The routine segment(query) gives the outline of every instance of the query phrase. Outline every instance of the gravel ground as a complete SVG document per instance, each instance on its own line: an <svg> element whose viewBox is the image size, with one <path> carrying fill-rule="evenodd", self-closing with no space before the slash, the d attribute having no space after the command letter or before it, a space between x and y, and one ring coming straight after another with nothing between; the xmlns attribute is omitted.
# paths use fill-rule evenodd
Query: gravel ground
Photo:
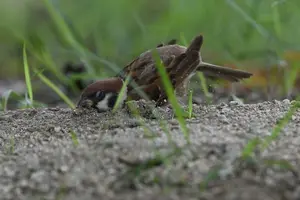
<svg viewBox="0 0 300 200"><path fill-rule="evenodd" d="M228 104L210 105L194 105L195 118L187 119L191 143L187 145L177 121L173 117L171 110L167 108L150 109L148 105L139 102L135 103L141 110L141 114L146 125L142 126L141 121L132 117L127 107L115 113L100 113L85 110L76 112L65 108L56 108L17 110L0 113L0 199L112 199L157 199L277 199L300 199L299 175L300 141L300 112L296 113L282 131L278 139L264 152L257 151L253 159L247 161L240 159L240 153L246 143L252 138L268 136L274 126L284 115L292 104L287 100L244 105L234 102ZM168 133L158 122L167 121ZM155 120L155 114L159 116L164 120ZM293 167L287 167L285 160ZM271 164L279 161L279 165ZM148 133L145 129L153 131Z"/></svg>

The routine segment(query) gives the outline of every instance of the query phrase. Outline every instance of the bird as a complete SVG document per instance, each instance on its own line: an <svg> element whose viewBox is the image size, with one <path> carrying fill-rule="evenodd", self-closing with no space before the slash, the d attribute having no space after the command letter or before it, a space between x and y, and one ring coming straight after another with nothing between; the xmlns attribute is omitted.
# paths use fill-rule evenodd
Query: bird
<svg viewBox="0 0 300 200"><path fill-rule="evenodd" d="M129 76L129 83L125 86L125 91L120 98L120 104L123 105L126 101L143 99L156 102L156 106L162 106L168 103L168 101L164 86L159 72L157 68L157 63L153 53L155 50L166 70L176 96L180 98L186 96L188 92L187 88L191 77L198 71L202 72L206 78L223 79L233 82L237 82L243 79L249 78L254 74L241 70L233 69L216 65L202 61L202 58L200 52L203 42L203 35L199 34L193 38L189 46L178 45L175 39L172 40L165 44L160 44L153 48L142 53L130 62L115 76L101 80L95 81L83 89L78 102L76 108L95 108L100 112L104 112L113 109L116 103L118 97L127 77Z"/></svg>

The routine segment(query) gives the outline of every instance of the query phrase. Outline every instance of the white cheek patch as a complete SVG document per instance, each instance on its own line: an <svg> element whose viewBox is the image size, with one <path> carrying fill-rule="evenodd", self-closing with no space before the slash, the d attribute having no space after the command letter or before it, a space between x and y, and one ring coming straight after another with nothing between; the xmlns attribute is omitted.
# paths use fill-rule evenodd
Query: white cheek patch
<svg viewBox="0 0 300 200"><path fill-rule="evenodd" d="M105 98L97 103L96 107L100 110L106 111L110 109L108 105L108 100L111 96L113 94L107 93L105 96Z"/></svg>

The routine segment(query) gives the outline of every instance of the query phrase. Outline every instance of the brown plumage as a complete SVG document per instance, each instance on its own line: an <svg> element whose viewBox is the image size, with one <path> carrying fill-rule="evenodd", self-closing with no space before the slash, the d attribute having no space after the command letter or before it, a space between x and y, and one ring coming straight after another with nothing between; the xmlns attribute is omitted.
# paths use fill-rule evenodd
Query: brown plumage
<svg viewBox="0 0 300 200"><path fill-rule="evenodd" d="M175 44L177 40L172 40L165 45L161 44L156 49L172 81L176 81L176 85L173 85L177 92L177 94L181 96L186 94L186 90L189 79L197 71L201 71L208 78L219 78L234 82L240 81L241 79L248 78L253 74L243 71L219 66L204 62L203 62L200 54L200 50L203 43L203 36L199 35L193 39L189 47L182 46ZM159 81L159 75L157 71L155 61L153 58L153 50L151 49L143 53L124 68L118 76L124 78L130 74L132 78L139 86L142 86L150 98L151 99L157 101L159 96L158 94L162 88ZM134 87L129 86L128 91L129 96L136 100L141 97L134 92Z"/></svg>
<svg viewBox="0 0 300 200"><path fill-rule="evenodd" d="M196 71L202 71L206 77L213 78L220 78L232 81L238 81L245 78L249 78L252 74L248 72L223 67L203 62L201 58L200 52L203 42L203 36L199 35L193 39L188 47L181 46L176 44L176 40L172 40L165 45L164 44L160 44L155 48L162 62L165 67L177 96L183 96L187 94L186 88L189 81ZM113 88L114 94L118 94L120 87L120 81L124 81L128 75L131 77L131 81L127 88L126 98L136 100L143 98L140 94L137 93L137 89L139 89L148 95L148 99L156 101L158 105L164 104L166 98L167 99L161 79L157 69L155 60L153 57L153 48L143 53L131 62L116 76L112 80L116 80L114 81L100 80L86 88L81 95L81 99L90 99L86 97L93 95L97 90L111 93L111 91L107 91L107 88ZM96 102L102 101L102 99Z"/></svg>

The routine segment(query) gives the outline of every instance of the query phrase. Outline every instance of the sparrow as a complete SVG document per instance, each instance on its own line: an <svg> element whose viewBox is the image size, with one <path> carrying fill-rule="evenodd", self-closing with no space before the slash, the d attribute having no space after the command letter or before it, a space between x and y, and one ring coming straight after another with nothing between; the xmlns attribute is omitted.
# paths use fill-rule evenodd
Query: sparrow
<svg viewBox="0 0 300 200"><path fill-rule="evenodd" d="M130 76L129 84L125 86L125 91L121 98L121 105L130 100L138 100L143 99L155 101L157 106L162 106L168 103L167 97L161 77L157 69L155 57L153 57L154 50L155 50L167 72L175 93L176 97L182 97L188 95L188 85L191 78L197 71L201 71L206 78L215 78L224 79L233 82L237 82L243 79L251 77L253 75L248 72L215 65L209 63L203 62L200 53L203 42L203 35L198 35L193 39L188 47L183 46L176 44L176 40L172 40L166 44L160 44L156 46L156 48L145 51L124 67L118 74L113 77L97 81L87 86L82 92L79 100L77 104L77 108L84 107L97 109L99 112L103 112L113 109L121 89L124 84L126 78Z"/></svg>

